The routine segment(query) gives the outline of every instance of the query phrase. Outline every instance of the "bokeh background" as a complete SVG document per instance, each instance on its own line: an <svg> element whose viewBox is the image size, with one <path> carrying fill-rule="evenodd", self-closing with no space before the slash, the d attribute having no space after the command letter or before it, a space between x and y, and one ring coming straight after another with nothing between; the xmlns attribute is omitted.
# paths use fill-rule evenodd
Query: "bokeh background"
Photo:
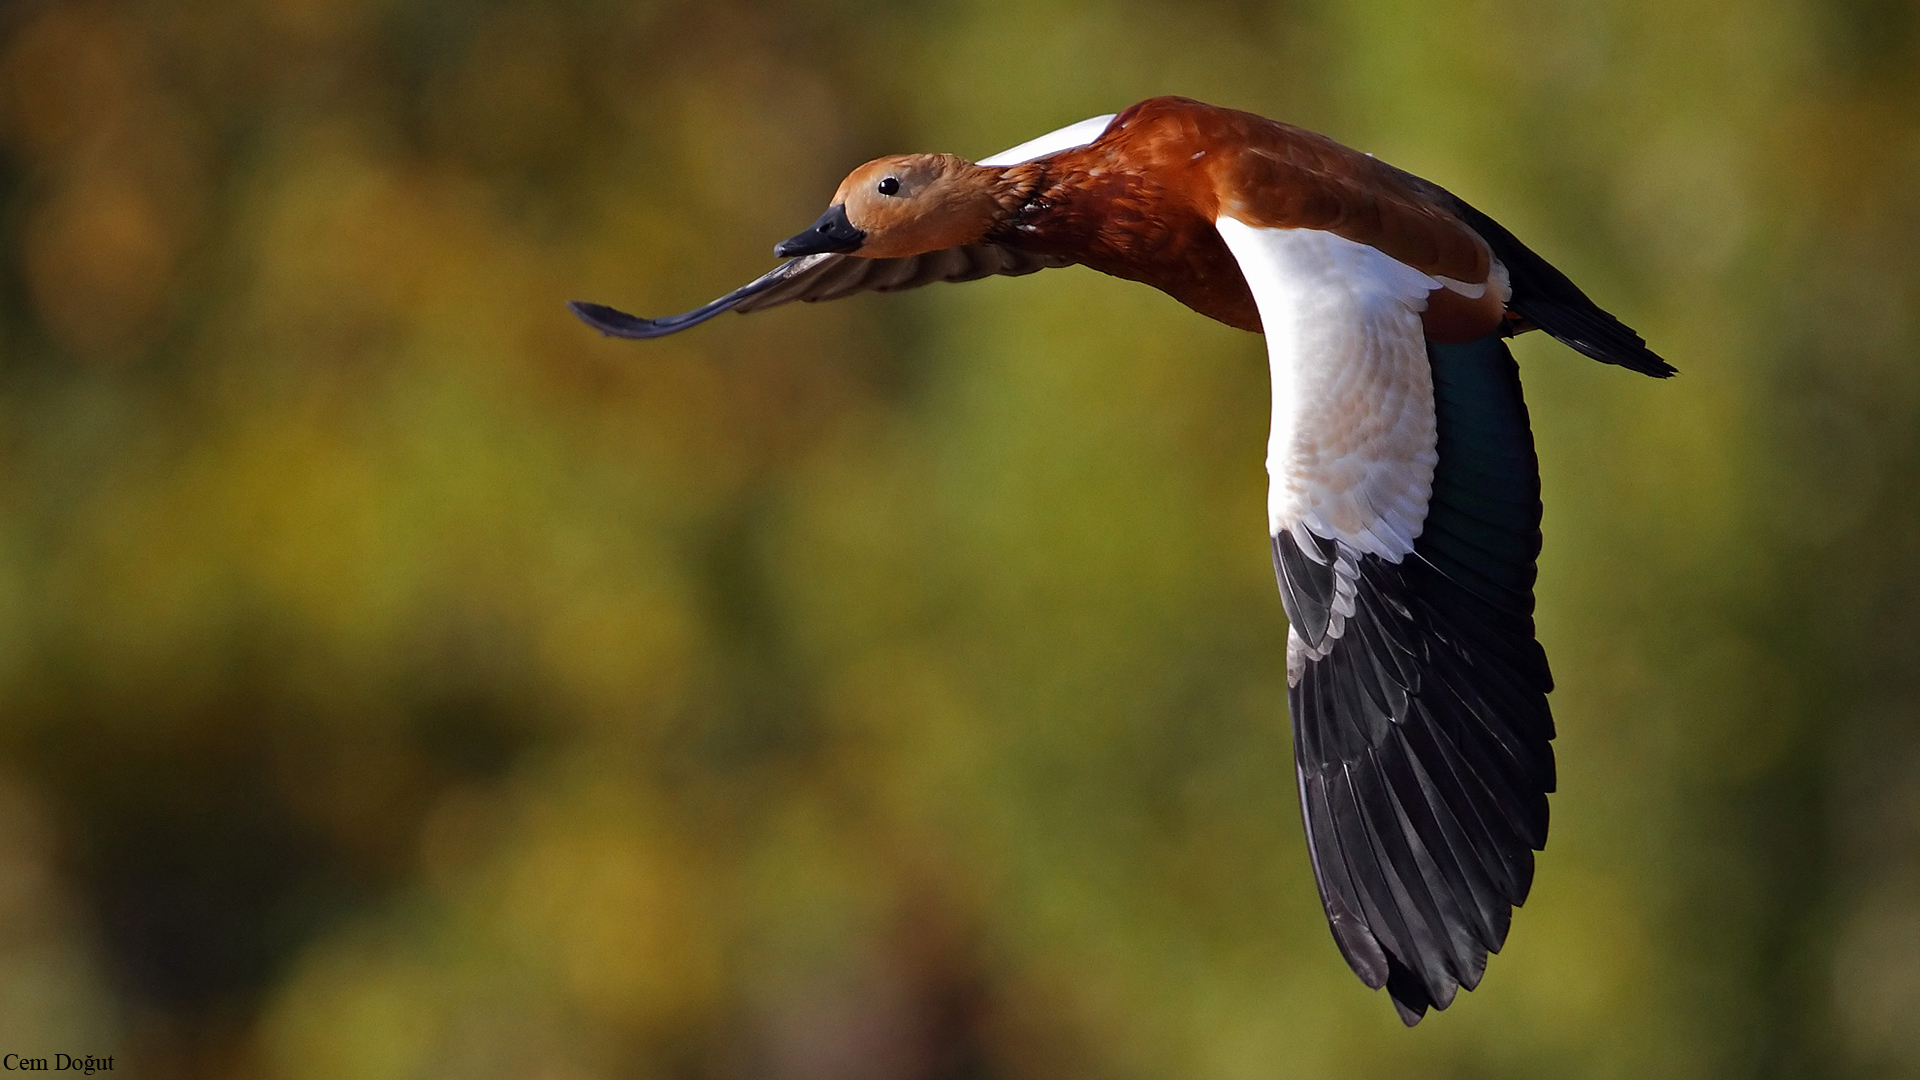
<svg viewBox="0 0 1920 1080"><path fill-rule="evenodd" d="M117 1055L117 1073L146 1078L856 1080L1920 1076L1920 9L1899 0L1205 0L1176 4L597 0L14 0L0 9L0 1052ZM1283 619L1263 538L1266 371L1260 339L1208 323L1159 294L1080 269L732 318L650 345L601 341L564 311L575 296L654 314L688 308L769 268L769 245L811 221L848 167L888 151L991 153L1057 126L1172 91L1315 127L1446 185L1514 228L1682 368L1665 384L1589 362L1537 334L1518 343L1547 489L1539 631L1556 667L1562 784L1534 892L1482 988L1410 1032L1346 971L1323 924L1300 839L1284 707Z"/></svg>

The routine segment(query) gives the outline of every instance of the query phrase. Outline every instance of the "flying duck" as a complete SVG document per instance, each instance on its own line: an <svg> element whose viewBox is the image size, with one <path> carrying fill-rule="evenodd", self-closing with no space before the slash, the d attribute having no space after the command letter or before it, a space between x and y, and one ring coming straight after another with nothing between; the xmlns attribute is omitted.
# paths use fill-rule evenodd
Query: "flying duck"
<svg viewBox="0 0 1920 1080"><path fill-rule="evenodd" d="M774 248L784 263L741 288L685 314L648 320L589 302L569 305L585 323L610 336L654 339L721 314L1079 264L1158 288L1203 315L1267 338L1274 409L1267 455L1270 545L1289 629L1286 661L1298 786L1312 867L1335 942L1366 986L1385 989L1407 1026L1477 985L1530 887L1555 785L1549 667L1532 619L1541 516L1538 468L1517 368L1504 339L1537 328L1591 358L1659 378L1675 370L1512 233L1445 189L1308 130L1192 100L1162 96L1067 127L976 163L948 154L889 155L853 170L816 224Z"/></svg>

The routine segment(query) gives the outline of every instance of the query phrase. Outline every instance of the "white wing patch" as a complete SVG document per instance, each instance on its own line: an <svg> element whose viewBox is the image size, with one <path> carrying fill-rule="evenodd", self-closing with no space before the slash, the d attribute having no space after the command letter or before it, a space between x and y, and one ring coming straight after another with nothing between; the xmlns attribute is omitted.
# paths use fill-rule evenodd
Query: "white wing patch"
<svg viewBox="0 0 1920 1080"><path fill-rule="evenodd" d="M1274 413L1268 451L1270 531L1293 530L1302 550L1313 550L1301 529L1398 564L1411 551L1424 523L1437 456L1432 384L1421 319L1429 293L1443 283L1363 244L1318 230L1257 228L1223 215L1215 224L1243 272L1260 312L1270 359Z"/></svg>
<svg viewBox="0 0 1920 1080"><path fill-rule="evenodd" d="M1100 137L1117 114L1106 114L1075 123L1026 142L976 163L981 166L1001 168L1020 164L1049 154L1090 144Z"/></svg>

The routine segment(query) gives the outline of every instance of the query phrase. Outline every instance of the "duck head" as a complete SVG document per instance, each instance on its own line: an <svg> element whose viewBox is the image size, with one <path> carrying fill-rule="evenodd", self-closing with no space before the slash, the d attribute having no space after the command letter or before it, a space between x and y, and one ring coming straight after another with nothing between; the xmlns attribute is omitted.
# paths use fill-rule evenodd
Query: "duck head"
<svg viewBox="0 0 1920 1080"><path fill-rule="evenodd" d="M829 252L844 253L871 258L899 258L976 242L986 234L1003 210L994 195L1001 170L978 166L951 154L894 155L874 160L853 171L839 187L828 210L813 226L776 246L774 253L782 258Z"/></svg>

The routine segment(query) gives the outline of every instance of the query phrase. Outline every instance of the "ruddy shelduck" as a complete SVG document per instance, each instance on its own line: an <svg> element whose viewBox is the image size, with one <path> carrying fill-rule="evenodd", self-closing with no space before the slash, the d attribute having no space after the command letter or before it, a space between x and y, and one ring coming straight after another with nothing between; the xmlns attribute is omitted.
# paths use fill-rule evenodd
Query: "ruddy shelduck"
<svg viewBox="0 0 1920 1080"><path fill-rule="evenodd" d="M1368 987L1384 987L1408 1026L1477 984L1529 890L1555 784L1549 668L1532 620L1541 516L1538 468L1517 368L1504 339L1537 328L1595 359L1661 378L1674 372L1643 340L1497 223L1444 189L1308 130L1183 98L1161 97L1073 125L977 163L943 153L882 157L851 172L816 224L774 248L788 262L741 288L686 314L648 321L594 303L570 305L586 323L611 336L652 339L720 314L1078 264L1155 287L1209 318L1267 337L1273 408L1267 455L1271 548L1289 628L1286 662L1299 794L1318 889L1339 950Z"/></svg>

